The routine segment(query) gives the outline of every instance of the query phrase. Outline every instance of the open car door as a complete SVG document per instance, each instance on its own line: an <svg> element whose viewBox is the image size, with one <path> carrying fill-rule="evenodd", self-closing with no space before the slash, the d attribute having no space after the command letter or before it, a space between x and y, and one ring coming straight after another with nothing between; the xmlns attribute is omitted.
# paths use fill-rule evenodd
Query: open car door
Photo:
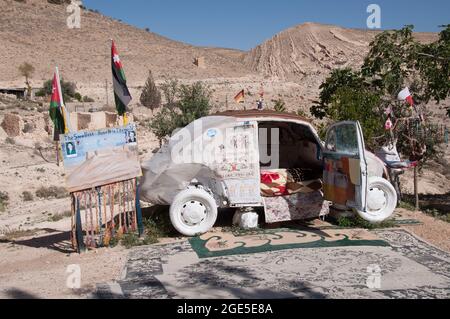
<svg viewBox="0 0 450 319"><path fill-rule="evenodd" d="M327 133L325 148L323 156L324 160L324 187L325 199L334 203L337 207L344 206L348 208L353 208L361 212L365 212L367 208L368 178L368 168L365 153L365 146L363 134L360 123L356 122L347 121L338 123L330 127Z"/></svg>

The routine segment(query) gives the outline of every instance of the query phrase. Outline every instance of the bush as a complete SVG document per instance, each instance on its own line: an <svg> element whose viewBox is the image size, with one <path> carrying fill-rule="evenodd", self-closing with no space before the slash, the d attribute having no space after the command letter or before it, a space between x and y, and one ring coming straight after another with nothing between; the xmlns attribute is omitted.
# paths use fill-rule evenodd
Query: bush
<svg viewBox="0 0 450 319"><path fill-rule="evenodd" d="M71 99L76 99L76 84L72 82L66 81L63 80L65 79L61 79L61 88L63 96L63 98L65 102L69 102L73 100ZM47 80L44 84L42 89L37 92L38 96L51 96L52 92L52 90L53 80Z"/></svg>
<svg viewBox="0 0 450 319"><path fill-rule="evenodd" d="M15 139L11 137L7 137L5 140L6 143L9 144L14 145L16 144Z"/></svg>
<svg viewBox="0 0 450 319"><path fill-rule="evenodd" d="M28 191L24 191L22 194L22 197L24 201L33 201L34 199L34 197L32 193Z"/></svg>
<svg viewBox="0 0 450 319"><path fill-rule="evenodd" d="M87 96L84 96L82 100L82 101L86 103L91 103L96 101L92 98Z"/></svg>
<svg viewBox="0 0 450 319"><path fill-rule="evenodd" d="M160 144L178 128L183 127L198 119L208 115L212 107L210 100L211 96L210 88L201 82L197 82L191 85L178 85L177 80L168 80L161 86L167 102L160 112L157 114L150 124L150 128L160 141Z"/></svg>
<svg viewBox="0 0 450 319"><path fill-rule="evenodd" d="M4 192L0 191L0 212L4 212L5 211L7 206L8 206L9 198L9 194L6 192Z"/></svg>
<svg viewBox="0 0 450 319"><path fill-rule="evenodd" d="M47 0L48 3L53 4L59 5L66 4L70 4L71 2L71 0Z"/></svg>
<svg viewBox="0 0 450 319"><path fill-rule="evenodd" d="M61 187L52 186L48 187L43 187L39 188L36 192L36 196L39 198L44 199L49 199L54 198L59 199L68 197L69 195L64 187Z"/></svg>
<svg viewBox="0 0 450 319"><path fill-rule="evenodd" d="M83 98L81 94L77 92L74 94L74 98L79 102L82 102Z"/></svg>
<svg viewBox="0 0 450 319"><path fill-rule="evenodd" d="M281 98L275 101L274 110L277 112L283 113L286 112L286 105L284 101Z"/></svg>
<svg viewBox="0 0 450 319"><path fill-rule="evenodd" d="M147 245L151 245L159 242L159 238L169 237L176 234L176 232L171 224L169 215L165 211L158 214L158 213L153 214L151 218L144 219L144 228L145 230L143 238L139 238L138 234L134 233L125 234L121 239L121 243L125 248L129 249L133 247Z"/></svg>
<svg viewBox="0 0 450 319"><path fill-rule="evenodd" d="M25 123L23 131L23 133L31 133L35 130L35 126L33 124L29 123Z"/></svg>
<svg viewBox="0 0 450 319"><path fill-rule="evenodd" d="M57 214L53 215L48 218L48 221L53 222L57 222L66 218L72 217L72 213L71 211L67 211L61 214Z"/></svg>

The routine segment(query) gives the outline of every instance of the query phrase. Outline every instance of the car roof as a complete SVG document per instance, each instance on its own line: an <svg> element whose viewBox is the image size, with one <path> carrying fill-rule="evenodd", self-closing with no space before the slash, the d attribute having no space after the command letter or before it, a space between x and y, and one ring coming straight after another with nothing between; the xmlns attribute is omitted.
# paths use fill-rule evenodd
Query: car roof
<svg viewBox="0 0 450 319"><path fill-rule="evenodd" d="M213 116L217 116L234 117L239 118L274 119L272 118L283 120L293 120L306 122L311 123L311 120L305 117L300 116L294 113L284 113L275 111L267 110L240 110L238 111L229 111L221 112L211 115Z"/></svg>

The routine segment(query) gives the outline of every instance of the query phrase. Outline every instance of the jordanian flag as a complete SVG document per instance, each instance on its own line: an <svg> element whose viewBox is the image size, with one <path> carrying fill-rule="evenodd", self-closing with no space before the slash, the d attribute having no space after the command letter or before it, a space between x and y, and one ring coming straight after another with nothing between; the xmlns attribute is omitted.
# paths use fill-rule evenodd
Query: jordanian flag
<svg viewBox="0 0 450 319"><path fill-rule="evenodd" d="M124 116L124 123L126 118L127 107L130 102L132 98L127 86L126 79L122 64L117 51L114 41L112 41L111 57L112 61L112 67L113 81L115 100L116 107L117 111L120 116Z"/></svg>
<svg viewBox="0 0 450 319"><path fill-rule="evenodd" d="M52 84L52 92L49 113L50 117L54 124L54 140L57 141L59 140L59 134L66 134L66 127L63 114L62 105L63 107L62 95L60 91L59 78L55 72Z"/></svg>

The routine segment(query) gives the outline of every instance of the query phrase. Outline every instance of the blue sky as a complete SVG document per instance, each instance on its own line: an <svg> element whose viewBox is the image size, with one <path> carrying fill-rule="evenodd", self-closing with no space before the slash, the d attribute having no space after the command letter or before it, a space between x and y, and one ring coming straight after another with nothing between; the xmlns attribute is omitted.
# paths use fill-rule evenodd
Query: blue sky
<svg viewBox="0 0 450 319"><path fill-rule="evenodd" d="M148 27L151 31L170 38L195 45L234 48L245 50L250 49L279 32L289 27L306 22L313 22L333 24L351 28L367 28L366 21L369 15L366 11L368 5L374 3L381 6L382 29L400 28L407 24L414 24L417 31L436 32L440 30L438 26L444 24L450 24L450 0L429 0L425 1L415 0L314 0L187 0L84 0L83 4L89 8L98 10L104 14L118 19L140 28Z"/></svg>

